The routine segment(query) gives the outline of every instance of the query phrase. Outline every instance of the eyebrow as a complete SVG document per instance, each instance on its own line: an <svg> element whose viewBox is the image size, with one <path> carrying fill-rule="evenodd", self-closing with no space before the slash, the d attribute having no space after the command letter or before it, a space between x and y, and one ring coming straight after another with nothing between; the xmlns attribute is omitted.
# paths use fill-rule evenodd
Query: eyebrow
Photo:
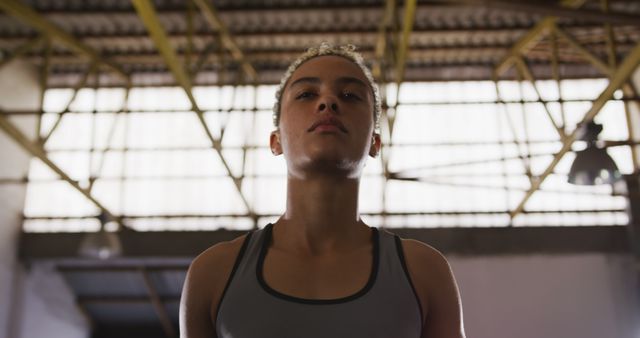
<svg viewBox="0 0 640 338"><path fill-rule="evenodd" d="M361 86L365 88L369 86L366 83L359 79L354 77L340 77L335 81L341 84L349 84L353 83ZM303 83L317 84L321 83L321 82L320 78L316 77L303 77L298 79L291 83L289 87L293 87L295 85Z"/></svg>

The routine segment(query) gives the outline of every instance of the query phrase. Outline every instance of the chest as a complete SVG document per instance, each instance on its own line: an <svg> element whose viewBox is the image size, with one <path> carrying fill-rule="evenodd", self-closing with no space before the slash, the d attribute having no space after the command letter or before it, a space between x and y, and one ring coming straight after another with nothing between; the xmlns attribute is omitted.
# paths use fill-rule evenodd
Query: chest
<svg viewBox="0 0 640 338"><path fill-rule="evenodd" d="M348 254L317 257L295 255L275 249L269 250L264 259L262 270L264 280L269 287L281 293L298 298L313 299L334 299L347 297L356 293L365 287L371 276L373 261L371 248Z"/></svg>
<svg viewBox="0 0 640 338"><path fill-rule="evenodd" d="M291 255L261 243L259 247L248 247L248 255L240 265L220 305L215 323L217 336L223 338L247 338L251 337L278 338L300 337L313 338L335 337L400 338L417 338L421 335L422 321L418 304L394 250L389 250L390 242L373 241L373 245L353 254L319 258Z"/></svg>

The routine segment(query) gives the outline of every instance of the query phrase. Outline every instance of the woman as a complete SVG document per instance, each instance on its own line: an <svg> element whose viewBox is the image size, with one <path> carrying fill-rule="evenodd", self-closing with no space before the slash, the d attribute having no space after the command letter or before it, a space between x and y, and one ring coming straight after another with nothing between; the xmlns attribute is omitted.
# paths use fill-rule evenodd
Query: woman
<svg viewBox="0 0 640 338"><path fill-rule="evenodd" d="M444 257L433 248L415 240L401 239L386 231L367 226L359 217L357 201L360 177L367 158L378 154L382 143L376 129L380 113L380 98L371 74L352 46L339 47L323 44L317 48L311 48L291 65L281 82L274 109L275 130L270 137L270 147L274 155L284 155L288 169L286 211L278 221L233 240L215 245L197 257L190 267L182 295L180 316L182 337L194 338L215 337L223 338L274 337L327 337L464 338L460 299L454 278Z"/></svg>

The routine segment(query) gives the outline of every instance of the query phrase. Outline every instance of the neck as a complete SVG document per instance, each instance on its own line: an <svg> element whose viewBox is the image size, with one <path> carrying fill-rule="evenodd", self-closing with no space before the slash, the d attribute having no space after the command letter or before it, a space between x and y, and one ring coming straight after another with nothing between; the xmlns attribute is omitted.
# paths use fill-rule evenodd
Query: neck
<svg viewBox="0 0 640 338"><path fill-rule="evenodd" d="M277 223L279 228L280 243L289 248L315 254L333 251L346 251L364 245L369 242L370 229L360 220L358 209L358 201L359 179L325 176L301 179L289 176L287 187L287 201L286 212Z"/></svg>

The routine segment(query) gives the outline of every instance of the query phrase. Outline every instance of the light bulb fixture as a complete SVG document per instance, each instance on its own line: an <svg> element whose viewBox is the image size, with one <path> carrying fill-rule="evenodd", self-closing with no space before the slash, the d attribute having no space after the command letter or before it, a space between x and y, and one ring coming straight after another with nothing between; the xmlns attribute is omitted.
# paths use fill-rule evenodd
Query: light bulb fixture
<svg viewBox="0 0 640 338"><path fill-rule="evenodd" d="M97 232L89 233L85 235L80 245L79 252L80 256L88 258L104 260L116 257L122 255L122 244L116 232L107 232L104 227L111 221L105 213L101 213L97 217L100 222L100 230Z"/></svg>
<svg viewBox="0 0 640 338"><path fill-rule="evenodd" d="M596 124L593 120L581 127L579 132L578 139L587 142L587 147L583 150L577 151L576 156L569 172L568 178L568 182L577 185L591 185L614 184L621 179L621 174L613 159L610 157L605 148L599 147L597 143L598 137L603 128L601 124Z"/></svg>

